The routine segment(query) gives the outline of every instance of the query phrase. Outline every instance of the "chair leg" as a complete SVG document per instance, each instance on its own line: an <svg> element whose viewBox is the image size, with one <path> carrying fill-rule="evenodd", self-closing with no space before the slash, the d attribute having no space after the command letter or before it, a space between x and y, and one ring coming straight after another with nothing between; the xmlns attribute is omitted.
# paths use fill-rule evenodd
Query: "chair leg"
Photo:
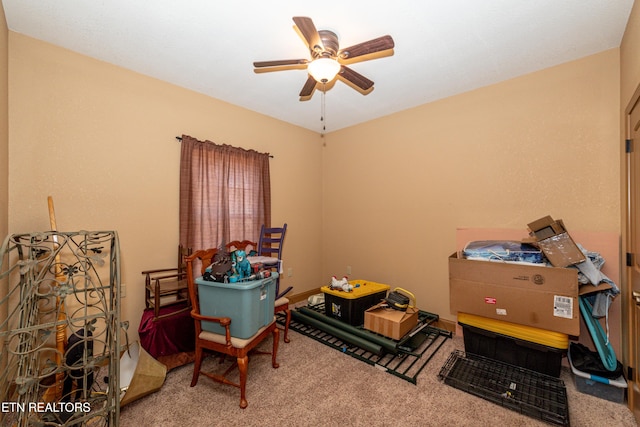
<svg viewBox="0 0 640 427"><path fill-rule="evenodd" d="M290 340L288 336L289 328L291 317L291 313L289 309L288 308L285 312L286 317L285 321L284 330L284 342L289 344Z"/></svg>
<svg viewBox="0 0 640 427"><path fill-rule="evenodd" d="M272 359L272 367L274 368L278 368L279 364L277 362L277 354L279 343L279 330L276 326L273 331L273 338Z"/></svg>
<svg viewBox="0 0 640 427"><path fill-rule="evenodd" d="M195 352L194 369L193 375L191 383L191 387L193 387L197 384L200 372L201 365L202 359L202 348L198 347L197 347Z"/></svg>
<svg viewBox="0 0 640 427"><path fill-rule="evenodd" d="M240 394L241 392L240 401L240 408L245 409L248 405L246 398L246 386L248 362L248 356L244 355L246 356L237 358L237 363L239 371L240 383Z"/></svg>

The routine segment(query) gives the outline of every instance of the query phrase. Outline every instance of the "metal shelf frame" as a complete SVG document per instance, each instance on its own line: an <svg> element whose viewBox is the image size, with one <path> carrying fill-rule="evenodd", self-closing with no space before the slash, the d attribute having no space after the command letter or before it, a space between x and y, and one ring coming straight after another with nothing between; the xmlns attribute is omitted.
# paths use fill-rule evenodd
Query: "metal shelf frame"
<svg viewBox="0 0 640 427"><path fill-rule="evenodd" d="M381 354L375 354L356 345L336 337L320 329L297 320L293 315L290 325L290 329L317 341L343 353L366 363L413 384L417 384L417 377L440 348L453 334L447 331L430 325L437 320L439 316L421 310L419 316L419 322L425 321L426 325L412 337L405 336L402 340L397 340L396 351L385 351ZM324 303L306 307L322 313L324 312ZM278 323L284 323L284 316L277 315ZM373 335L379 335L372 332L366 331Z"/></svg>
<svg viewBox="0 0 640 427"><path fill-rule="evenodd" d="M46 231L7 236L0 249L0 401L11 406L8 411L0 411L0 426L77 426L117 426L119 417L120 293L120 255L118 235L115 231L88 231L68 232Z"/></svg>

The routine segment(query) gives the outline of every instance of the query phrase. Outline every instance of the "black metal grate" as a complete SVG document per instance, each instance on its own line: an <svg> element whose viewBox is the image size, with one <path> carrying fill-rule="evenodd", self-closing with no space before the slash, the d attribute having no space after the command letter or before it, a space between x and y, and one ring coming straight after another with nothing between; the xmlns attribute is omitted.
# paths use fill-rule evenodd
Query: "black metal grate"
<svg viewBox="0 0 640 427"><path fill-rule="evenodd" d="M292 318L290 325L291 329L341 352L378 368L390 374L403 379L413 384L417 384L417 377L427 364L448 338L452 338L452 333L429 325L439 318L435 314L419 311L419 321L423 320L428 324L412 337L397 341L397 350L394 355L390 352L385 352L381 355L374 354L366 350L337 338L332 335L310 325L305 324ZM324 303L306 307L322 313L324 312ZM284 324L284 315L279 313L277 319L278 323Z"/></svg>
<svg viewBox="0 0 640 427"><path fill-rule="evenodd" d="M563 381L557 378L477 355L456 350L452 353L440 372L438 378L449 385L510 409L555 425L569 426L569 416L566 389Z"/></svg>

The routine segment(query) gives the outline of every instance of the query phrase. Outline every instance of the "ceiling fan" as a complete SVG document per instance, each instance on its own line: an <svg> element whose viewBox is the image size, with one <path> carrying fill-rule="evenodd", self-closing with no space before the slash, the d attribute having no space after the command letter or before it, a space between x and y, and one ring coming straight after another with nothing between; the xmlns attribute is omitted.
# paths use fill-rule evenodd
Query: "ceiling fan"
<svg viewBox="0 0 640 427"><path fill-rule="evenodd" d="M292 17L298 30L306 42L310 51L311 59L300 59L265 61L257 61L253 63L256 72L275 71L290 69L306 68L309 74L308 78L299 95L301 101L310 99L318 84L323 84L323 89L337 77L365 95L372 91L374 82L348 67L347 64L393 55L394 42L391 36L387 35L345 48L340 49L338 37L334 32L327 30L317 30L311 18L305 17Z"/></svg>

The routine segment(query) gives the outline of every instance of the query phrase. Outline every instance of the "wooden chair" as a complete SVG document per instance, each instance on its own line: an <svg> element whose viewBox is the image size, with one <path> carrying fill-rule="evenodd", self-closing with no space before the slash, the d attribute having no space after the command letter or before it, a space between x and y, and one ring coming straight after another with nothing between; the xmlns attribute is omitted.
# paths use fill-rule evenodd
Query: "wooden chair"
<svg viewBox="0 0 640 427"><path fill-rule="evenodd" d="M282 269L282 253L284 240L287 228L286 222L282 227L266 227L262 225L259 239L257 252L259 256L266 257L270 257L273 259L273 263L269 266L275 269L280 273ZM281 292L279 288L280 281L278 277L276 288L276 299L279 299L293 289L289 287L285 290Z"/></svg>
<svg viewBox="0 0 640 427"><path fill-rule="evenodd" d="M284 335L283 341L288 344L290 341L288 334L291 317L289 306L290 301L285 297L278 298L278 285L276 285L276 297L274 313L284 312L285 316ZM246 252L248 248L253 248L257 251L258 245L254 242L247 240L240 241L236 240L224 245L229 253L236 250L243 250Z"/></svg>
<svg viewBox="0 0 640 427"><path fill-rule="evenodd" d="M228 317L213 317L201 315L198 294L198 289L194 277L194 261L199 259L201 263L201 273L211 262L218 249L198 250L186 258L186 263L188 290L192 303L191 315L194 320L196 333L194 370L191 383L191 387L195 386L201 373L215 381L240 388L240 407L244 409L248 404L246 398L246 388L248 361L248 355L252 350L258 354L266 354L255 350L255 347L265 339L269 334L273 334L272 361L273 368L280 367L276 360L279 338L279 330L276 326L275 318L270 324L259 329L252 337L245 339L235 338L230 335L230 327L232 319ZM236 362L221 375L200 371L204 350L214 351L223 355L228 355L236 358ZM201 321L216 322L226 330L224 335L202 330ZM235 367L236 365L239 371L239 383L233 382L226 377Z"/></svg>
<svg viewBox="0 0 640 427"><path fill-rule="evenodd" d="M142 271L145 276L145 307L154 309L154 321L163 318L179 314L191 310L191 305L189 299L186 272L185 256L191 254L191 250L179 245L178 250L178 254L177 267ZM160 308L168 306L177 305L182 304L181 308L166 314L160 315Z"/></svg>
<svg viewBox="0 0 640 427"><path fill-rule="evenodd" d="M232 241L225 245L226 249L230 253L236 250L241 250L245 251L249 256L249 252L246 250L252 248L257 252L257 246L256 242L246 240L240 241L236 240Z"/></svg>
<svg viewBox="0 0 640 427"><path fill-rule="evenodd" d="M289 299L285 297L282 297L275 300L275 308L274 313L276 314L281 311L285 313L284 337L283 339L285 343L289 343L290 341L288 334L291 318L291 312L289 308L289 303L290 303Z"/></svg>

